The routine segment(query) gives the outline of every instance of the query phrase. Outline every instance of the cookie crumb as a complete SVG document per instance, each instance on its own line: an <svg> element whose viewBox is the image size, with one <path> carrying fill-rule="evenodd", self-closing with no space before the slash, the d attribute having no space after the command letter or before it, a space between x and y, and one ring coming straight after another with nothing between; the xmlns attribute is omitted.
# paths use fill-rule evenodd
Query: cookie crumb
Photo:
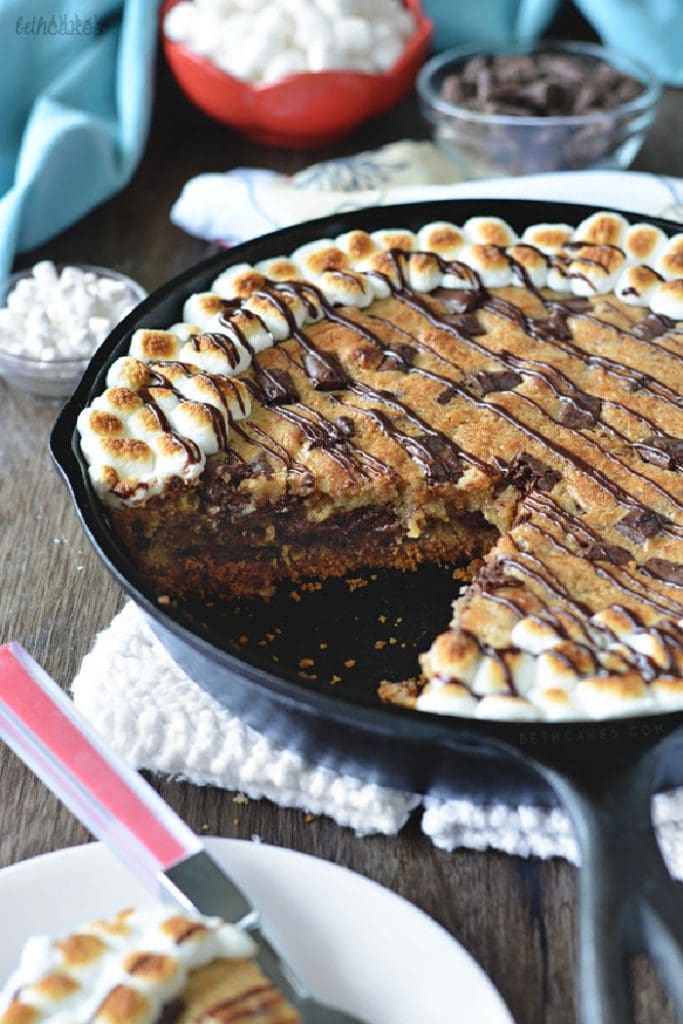
<svg viewBox="0 0 683 1024"><path fill-rule="evenodd" d="M356 663L356 659L348 659L344 662L344 666L349 669L355 667Z"/></svg>
<svg viewBox="0 0 683 1024"><path fill-rule="evenodd" d="M307 669L313 667L315 663L314 659L310 658L301 658L299 662L299 668L303 669Z"/></svg>

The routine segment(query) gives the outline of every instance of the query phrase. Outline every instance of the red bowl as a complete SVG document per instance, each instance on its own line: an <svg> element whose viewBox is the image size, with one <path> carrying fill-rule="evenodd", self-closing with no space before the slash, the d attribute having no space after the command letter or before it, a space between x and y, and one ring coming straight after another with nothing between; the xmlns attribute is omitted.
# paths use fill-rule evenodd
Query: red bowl
<svg viewBox="0 0 683 1024"><path fill-rule="evenodd" d="M328 143L348 133L364 120L381 114L398 102L412 87L418 71L428 54L433 24L423 14L419 0L405 0L405 5L416 17L417 25L398 60L384 73L370 74L354 71L302 72L288 75L275 82L255 85L235 78L183 44L169 40L162 31L164 51L174 76L189 99L209 116L238 130L253 141L290 148L308 148ZM162 27L165 14L180 0L164 0L161 11Z"/></svg>

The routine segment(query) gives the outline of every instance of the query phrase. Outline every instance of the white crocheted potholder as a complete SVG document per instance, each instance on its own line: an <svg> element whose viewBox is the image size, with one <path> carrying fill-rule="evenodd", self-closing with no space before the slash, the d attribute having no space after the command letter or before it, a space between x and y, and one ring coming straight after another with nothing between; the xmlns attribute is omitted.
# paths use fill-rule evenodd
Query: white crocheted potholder
<svg viewBox="0 0 683 1024"><path fill-rule="evenodd" d="M92 650L84 659L72 687L75 704L112 747L133 767L241 792L254 799L266 797L277 804L327 816L362 835L373 833L396 834L405 823L413 809L423 803L422 829L436 845L448 851L460 846L478 850L492 848L512 854L545 858L559 856L577 862L577 848L571 825L561 810L547 810L532 806L478 805L466 800L434 800L372 784L311 764L297 754L277 746L226 710L178 667L155 636L137 606L129 601L108 627L96 637ZM655 796L653 814L665 856L674 875L683 878L683 789Z"/></svg>

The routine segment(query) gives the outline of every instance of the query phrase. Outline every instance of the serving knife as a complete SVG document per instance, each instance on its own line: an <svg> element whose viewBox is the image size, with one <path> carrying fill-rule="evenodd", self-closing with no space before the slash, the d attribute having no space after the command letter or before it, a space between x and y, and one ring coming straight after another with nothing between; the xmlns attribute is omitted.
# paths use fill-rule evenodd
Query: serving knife
<svg viewBox="0 0 683 1024"><path fill-rule="evenodd" d="M288 963L263 932L260 914L239 887L207 852L200 839L140 775L125 764L96 734L62 690L19 644L11 643L0 647L0 737L97 838L103 841L149 889L172 900L185 909L223 918L251 935L258 948L256 959L263 972L299 1012L305 1024L369 1024L357 1017L329 1006L312 997Z"/></svg>

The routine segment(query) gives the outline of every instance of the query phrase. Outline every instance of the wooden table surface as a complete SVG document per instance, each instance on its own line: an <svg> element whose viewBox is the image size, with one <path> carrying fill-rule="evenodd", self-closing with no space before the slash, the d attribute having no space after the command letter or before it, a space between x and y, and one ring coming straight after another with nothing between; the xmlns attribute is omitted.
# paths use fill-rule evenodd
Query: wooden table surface
<svg viewBox="0 0 683 1024"><path fill-rule="evenodd" d="M361 838L321 817L310 821L299 811L283 810L266 801L235 804L233 793L166 781L158 789L195 830L241 839L257 834L265 841L324 857L362 873L410 899L448 929L488 972L519 1024L567 1024L574 1020L573 987L576 873L566 862L526 860L494 853L439 852L423 837L415 820L397 837ZM122 603L122 593L91 550L47 453L47 438L59 406L53 401L31 397L0 382L0 641L18 640L67 688L98 630L107 625ZM173 228L167 216L184 182L193 174L248 164L292 172L315 159L371 147L400 137L425 135L413 99L330 150L298 153L253 146L201 116L184 100L162 66L159 70L154 124L142 164L128 188L49 244L17 260L21 267L39 258L100 263L127 272L151 289L208 254L212 247ZM5 747L0 752L0 867L35 855L86 841L90 836ZM681 93L668 89L658 120L635 167L683 176L683 152L677 117L681 110ZM645 962L635 964L639 1021L667 1024L673 1019L653 971Z"/></svg>

